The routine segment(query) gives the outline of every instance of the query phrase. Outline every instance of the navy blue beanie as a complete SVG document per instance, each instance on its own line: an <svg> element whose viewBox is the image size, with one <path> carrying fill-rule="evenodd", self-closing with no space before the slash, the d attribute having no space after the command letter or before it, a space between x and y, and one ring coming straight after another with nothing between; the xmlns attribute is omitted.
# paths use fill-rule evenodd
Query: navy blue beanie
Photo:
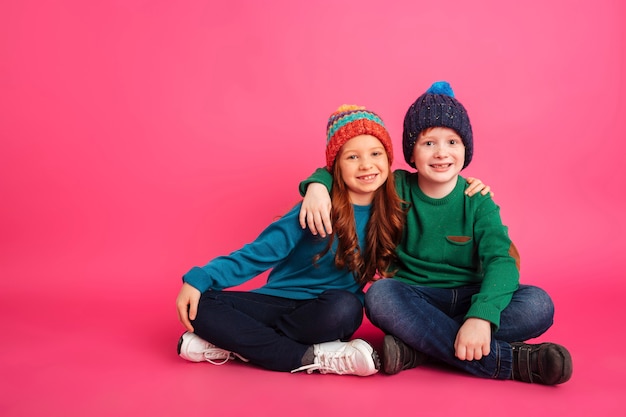
<svg viewBox="0 0 626 417"><path fill-rule="evenodd" d="M415 164L410 161L416 141L423 130L434 127L445 127L455 130L461 138L465 147L465 160L463 168L467 167L471 161L473 153L473 134L469 118L466 110L462 104L454 98L454 93L449 83L444 81L436 82L410 106L404 118L403 133L403 151L406 162L415 169Z"/></svg>

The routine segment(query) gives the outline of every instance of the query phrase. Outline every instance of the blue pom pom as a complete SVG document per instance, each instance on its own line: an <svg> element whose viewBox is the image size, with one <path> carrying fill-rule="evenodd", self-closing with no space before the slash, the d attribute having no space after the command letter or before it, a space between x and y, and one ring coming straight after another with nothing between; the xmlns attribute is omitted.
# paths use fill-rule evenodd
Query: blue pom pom
<svg viewBox="0 0 626 417"><path fill-rule="evenodd" d="M450 97L454 97L454 93L449 83L445 81L438 81L434 83L433 83L430 88L425 92L428 94L441 94L446 95Z"/></svg>

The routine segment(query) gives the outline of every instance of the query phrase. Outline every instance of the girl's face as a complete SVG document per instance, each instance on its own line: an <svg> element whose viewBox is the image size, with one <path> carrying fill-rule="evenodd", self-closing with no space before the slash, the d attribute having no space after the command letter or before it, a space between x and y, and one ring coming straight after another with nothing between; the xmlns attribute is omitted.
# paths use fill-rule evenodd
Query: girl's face
<svg viewBox="0 0 626 417"><path fill-rule="evenodd" d="M420 135L413 150L412 159L418 172L418 184L424 193L435 198L440 198L448 194L455 187L458 175L463 167L465 158L465 147L460 136L452 128L436 127L423 131Z"/></svg>
<svg viewBox="0 0 626 417"><path fill-rule="evenodd" d="M360 135L351 139L344 144L338 154L337 159L342 179L345 183L347 187L351 202L357 205L369 205L374 197L374 192L385 183L389 174L389 164L387 155L384 147L380 141L375 137L371 135Z"/></svg>

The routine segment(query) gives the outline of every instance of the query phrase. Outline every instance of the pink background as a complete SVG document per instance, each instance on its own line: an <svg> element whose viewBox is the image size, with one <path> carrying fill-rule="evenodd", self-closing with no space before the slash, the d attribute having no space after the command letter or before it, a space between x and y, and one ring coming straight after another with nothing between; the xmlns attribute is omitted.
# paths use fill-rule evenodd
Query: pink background
<svg viewBox="0 0 626 417"><path fill-rule="evenodd" d="M4 416L43 415L166 415L213 411L223 415L310 415L357 412L362 416L408 408L441 414L497 415L495 408L513 408L512 413L559 410L565 415L624 415L617 396L623 391L626 363L619 347L624 345L623 312L626 189L625 27L626 6L619 0L448 1L444 2L392 1L178 1L119 0L105 2L25 0L0 4L0 312L0 413ZM324 163L325 126L328 115L343 102L364 105L382 115L394 140L397 168L408 168L401 154L401 121L409 104L435 80L448 80L470 113L475 135L475 157L463 175L478 177L491 186L522 257L522 281L546 287L557 303L556 324L544 337L568 346L575 358L575 378L556 389L512 382L485 381L437 369L407 371L393 378L379 375L369 378L280 374L236 364L221 367L185 363L174 354L181 330L173 304L184 271L242 246L298 200L297 183ZM360 333L378 343L381 335L366 322ZM505 403L490 409L494 396ZM242 287L256 287L264 276Z"/></svg>

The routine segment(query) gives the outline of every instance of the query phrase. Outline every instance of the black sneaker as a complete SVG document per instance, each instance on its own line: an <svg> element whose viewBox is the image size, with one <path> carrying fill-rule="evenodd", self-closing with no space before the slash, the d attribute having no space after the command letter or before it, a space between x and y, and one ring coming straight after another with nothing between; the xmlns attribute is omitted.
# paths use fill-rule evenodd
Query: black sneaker
<svg viewBox="0 0 626 417"><path fill-rule="evenodd" d="M386 374L392 375L404 370L416 367L424 363L427 359L427 355L412 348L407 345L397 337L390 335L385 335L383 343L383 369Z"/></svg>
<svg viewBox="0 0 626 417"><path fill-rule="evenodd" d="M573 366L571 356L567 349L560 345L552 343L531 344L521 343L511 343L513 354L513 366L512 379L530 383L537 383L547 385L556 385L566 382L571 378Z"/></svg>

